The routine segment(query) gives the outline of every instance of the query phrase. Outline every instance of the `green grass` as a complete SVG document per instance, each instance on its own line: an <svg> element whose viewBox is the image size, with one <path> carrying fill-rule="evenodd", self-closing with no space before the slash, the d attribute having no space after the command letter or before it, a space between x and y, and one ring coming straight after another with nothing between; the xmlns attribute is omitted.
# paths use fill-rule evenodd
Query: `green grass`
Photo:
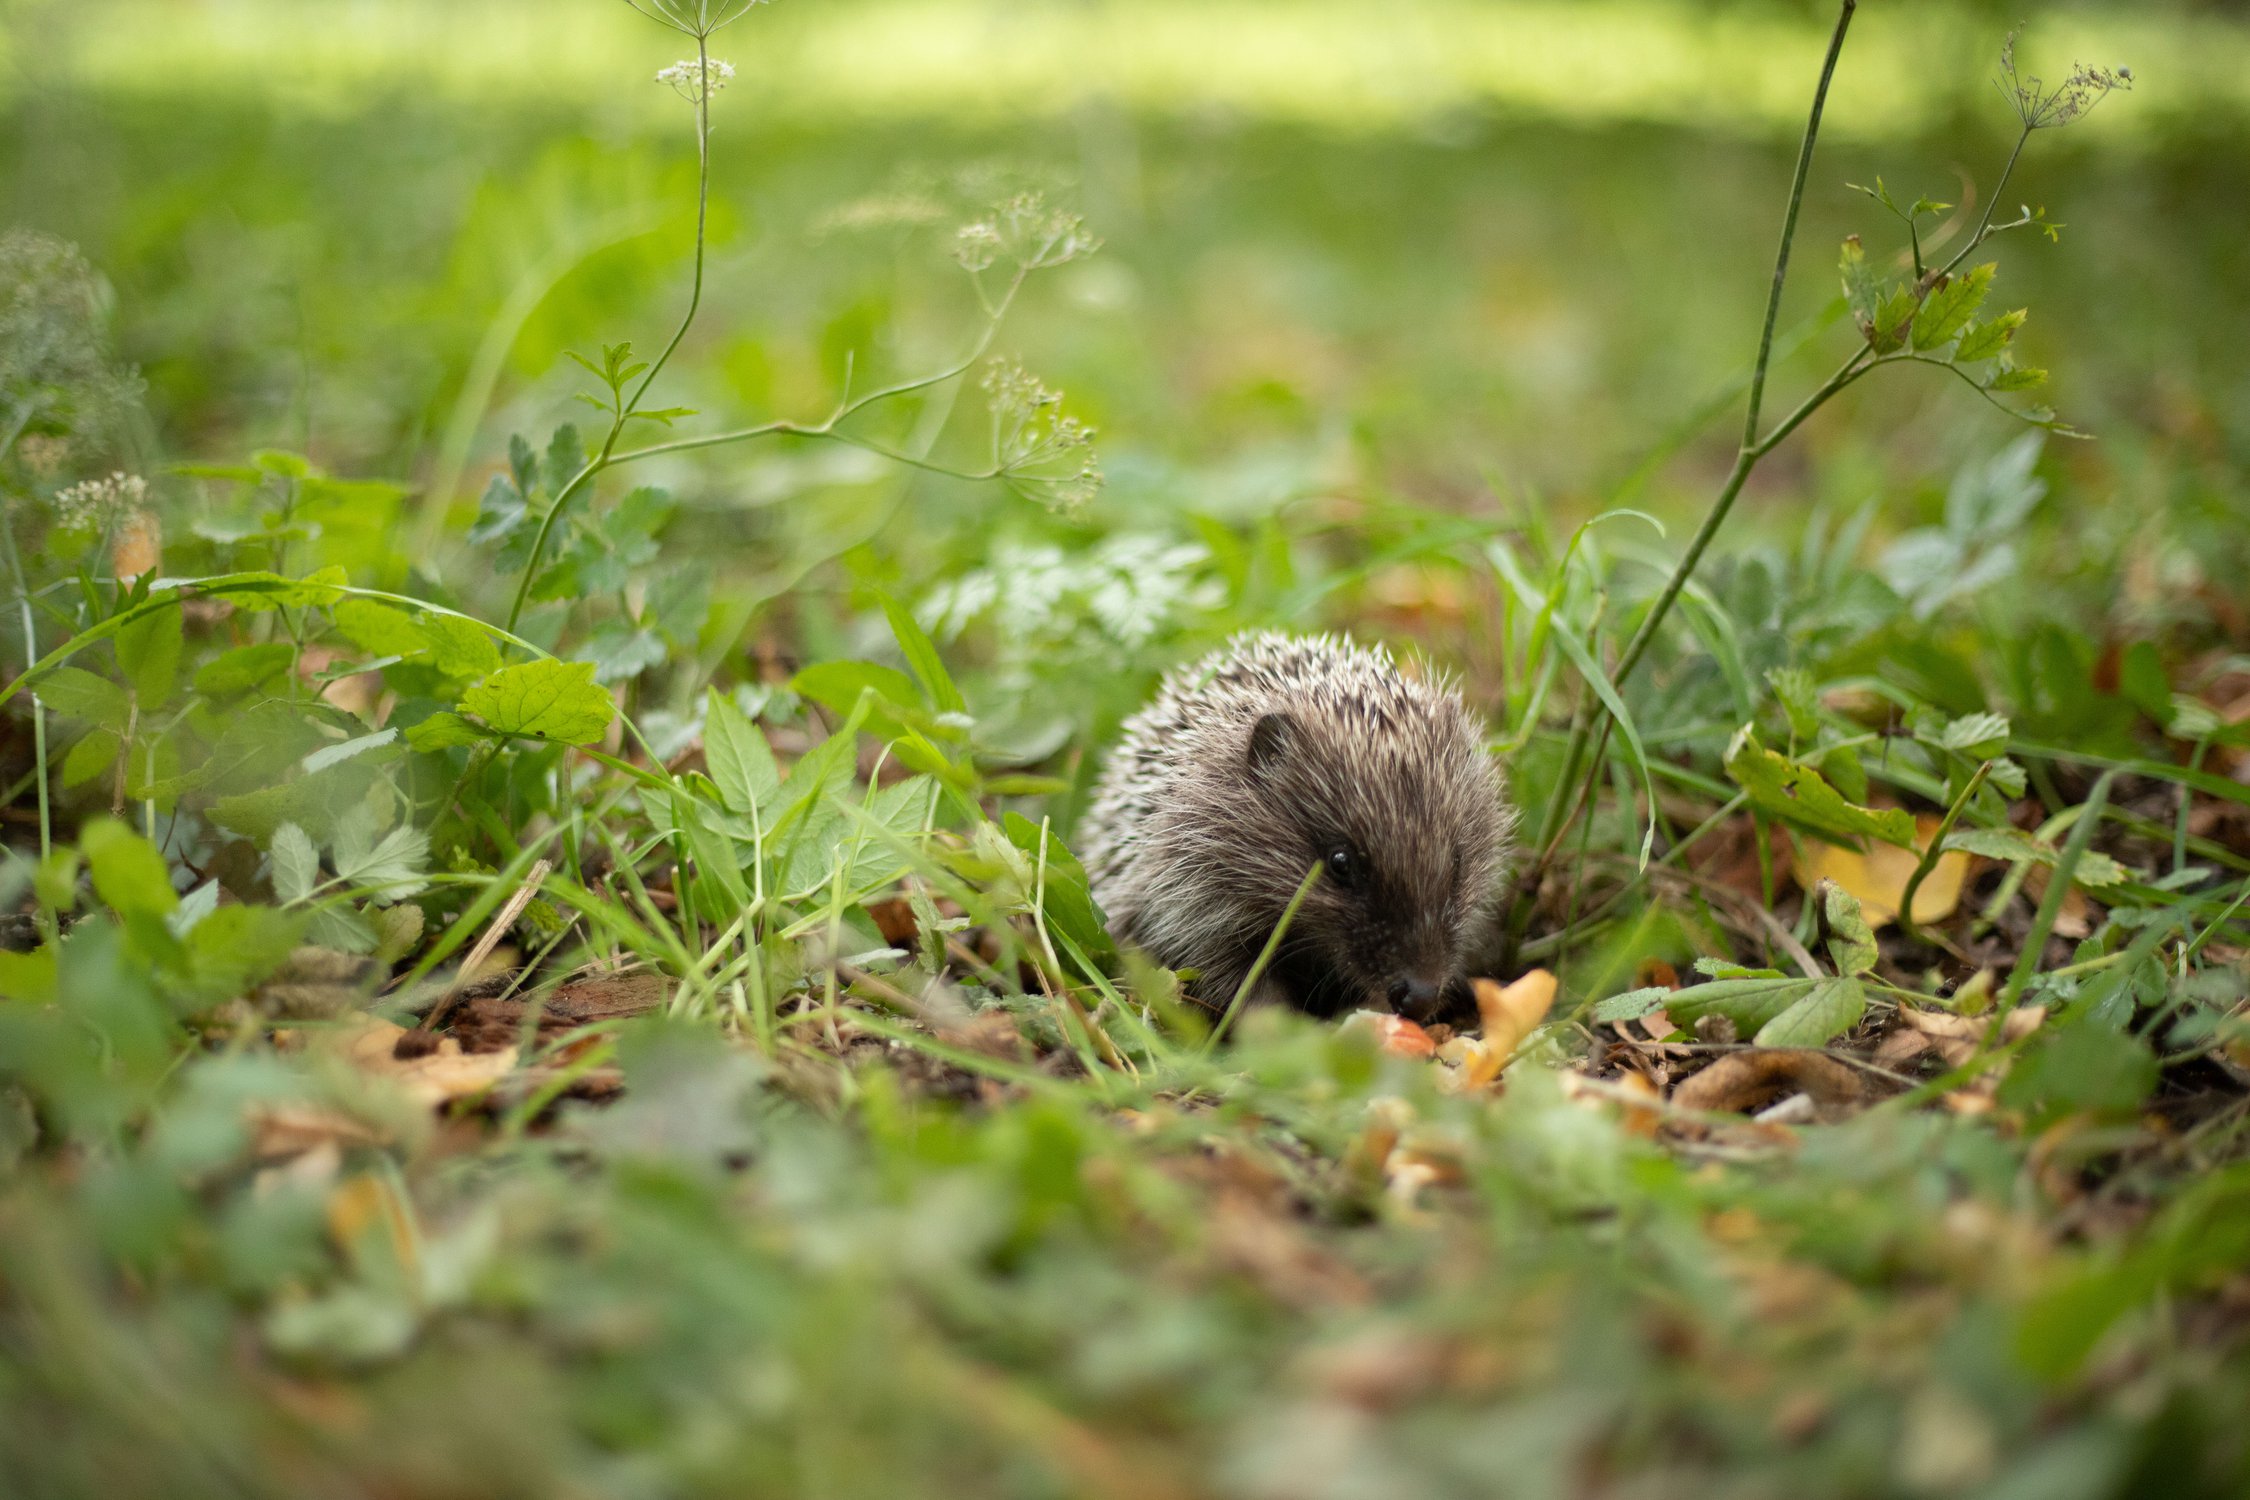
<svg viewBox="0 0 2250 1500"><path fill-rule="evenodd" d="M2032 309L2011 350L2095 443L2039 438L1932 368L1879 369L1763 462L1636 672L1619 658L1728 471L1824 6L774 6L721 34L705 301L648 402L697 412L622 433L615 453L775 422L787 431L602 468L605 384L564 354L660 350L686 308L696 183L688 108L643 77L691 48L614 4L157 7L120 3L11 13L3 137L13 218L82 244L103 285L12 256L0 395L8 527L0 1024L0 1474L9 1495L1599 1496L2234 1496L2249 1482L2250 1155L2246 438L2241 25L2205 11L2088 6L2033 20L2024 58L2130 61L2140 87L2030 151L2008 191L2068 223L2060 241L2006 236L1985 315ZM1494 1092L1344 1028L1253 1009L1210 1045L1211 1008L1109 940L1068 843L1102 746L1162 669L1247 626L1345 629L1429 654L1490 718L1528 824L1559 835L1495 968L1554 970L1557 1004ZM1981 200L2014 136L1985 83L2004 20L1978 7L1864 8L1843 57L1780 311L1768 428L1856 347L1835 268L1847 233L1889 274L1904 233L1848 182ZM1978 855L1957 911L1906 935L1793 878L1831 839L1903 844L1918 813ZM838 405L982 353L1018 357L1096 426L1106 488L1062 506L1080 450L996 449L974 367L831 423ZM1104 248L1037 271L996 319L1020 238L974 286L952 259L957 228L1024 189L1084 212ZM116 578L117 515L58 491L118 469L153 481L163 577ZM1567 746L1609 715L1582 817ZM1729 1068L1796 1069L1764 1095L1716 1089ZM654 1012L620 1001L619 974L656 979Z"/></svg>

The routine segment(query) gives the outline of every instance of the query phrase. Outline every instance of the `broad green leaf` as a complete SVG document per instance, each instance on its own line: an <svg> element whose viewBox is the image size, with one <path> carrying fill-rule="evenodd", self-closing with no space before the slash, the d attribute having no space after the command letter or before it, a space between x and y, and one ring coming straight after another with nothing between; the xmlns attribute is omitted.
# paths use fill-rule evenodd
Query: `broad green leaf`
<svg viewBox="0 0 2250 1500"><path fill-rule="evenodd" d="M1858 749L1848 744L1829 748L1820 756L1819 766L1822 774L1838 792L1851 802L1863 803L1868 795L1870 782Z"/></svg>
<svg viewBox="0 0 2250 1500"><path fill-rule="evenodd" d="M361 756L290 781L219 799L210 806L207 816L218 825L260 843L270 841L281 822L295 822L318 840L330 836L338 817L363 798L379 774L378 757Z"/></svg>
<svg viewBox="0 0 2250 1500"><path fill-rule="evenodd" d="M416 622L430 640L429 659L433 665L450 677L477 680L500 668L502 660L498 647L488 632L473 621L451 615L427 614Z"/></svg>
<svg viewBox="0 0 2250 1500"><path fill-rule="evenodd" d="M284 823L275 830L268 853L273 887L277 897L286 904L306 900L321 883L319 854L308 834L294 823Z"/></svg>
<svg viewBox="0 0 2250 1500"><path fill-rule="evenodd" d="M423 888L429 849L428 835L410 825L399 825L377 840L375 810L363 800L337 820L333 841L333 861L338 878L366 890L379 902L385 904L415 894Z"/></svg>
<svg viewBox="0 0 2250 1500"><path fill-rule="evenodd" d="M1964 330L1953 357L1956 363L1969 363L1998 357L2007 350L2015 334L2027 319L2027 310L2017 309L2003 314L1984 323L1971 325Z"/></svg>
<svg viewBox="0 0 2250 1500"><path fill-rule="evenodd" d="M305 915L257 905L229 905L217 909L190 930L185 940L187 984L192 999L202 1007L239 997L281 965L306 932Z"/></svg>
<svg viewBox="0 0 2250 1500"><path fill-rule="evenodd" d="M1872 971L1880 957L1872 928L1865 918L1858 899L1842 886L1830 880L1822 880L1818 888L1829 953L1839 975L1848 976L1863 974Z"/></svg>
<svg viewBox="0 0 2250 1500"><path fill-rule="evenodd" d="M750 903L750 892L742 877L740 862L732 841L722 834L713 830L703 817L693 798L675 794L670 798L674 827L685 836L701 877L716 883L731 911L740 911Z"/></svg>
<svg viewBox="0 0 2250 1500"><path fill-rule="evenodd" d="M81 786L102 776L114 767L123 742L119 733L107 728L96 728L80 738L65 756L60 778L65 789Z"/></svg>
<svg viewBox="0 0 2250 1500"><path fill-rule="evenodd" d="M1849 838L1872 837L1905 848L1914 848L1916 833L1912 815L1903 809L1874 810L1848 802L1815 769L1761 746L1753 726L1746 726L1737 735L1725 758L1725 770L1748 794L1753 805L1776 816L1820 832Z"/></svg>
<svg viewBox="0 0 2250 1500"><path fill-rule="evenodd" d="M1981 306L1988 292L1997 268L1995 263L1985 263L1960 274L1930 292L1912 322L1911 336L1914 350L1925 351L1941 347L1961 334Z"/></svg>
<svg viewBox="0 0 2250 1500"><path fill-rule="evenodd" d="M177 608L164 608L137 615L122 626L113 641L114 651L144 713L155 711L170 700L176 688L184 643L182 617Z"/></svg>
<svg viewBox="0 0 2250 1500"><path fill-rule="evenodd" d="M60 666L37 678L32 686L36 695L46 707L60 714L122 732L131 718L131 702L124 688L91 672L76 667Z"/></svg>
<svg viewBox="0 0 2250 1500"><path fill-rule="evenodd" d="M1905 347L1910 329L1920 306L1911 288L1902 286L1890 292L1877 312L1869 337L1877 353L1890 353Z"/></svg>
<svg viewBox="0 0 2250 1500"><path fill-rule="evenodd" d="M1858 1023L1865 1010L1865 991L1858 978L1840 977L1824 981L1755 1032L1754 1044L1766 1047L1820 1047Z"/></svg>
<svg viewBox="0 0 2250 1500"><path fill-rule="evenodd" d="M407 742L415 751L429 752L486 742L494 738L489 732L458 714L440 710L404 731Z"/></svg>
<svg viewBox="0 0 2250 1500"><path fill-rule="evenodd" d="M2010 392L2032 389L2044 384L2048 378L2045 369L2031 367L2019 367L2001 370L1989 384L1989 389L2001 392Z"/></svg>
<svg viewBox="0 0 2250 1500"><path fill-rule="evenodd" d="M207 697L222 700L234 698L266 686L289 671L295 656L295 646L289 641L274 641L235 648L215 658L198 669L194 679L195 690Z"/></svg>
<svg viewBox="0 0 2250 1500"><path fill-rule="evenodd" d="M2007 862L2032 862L2051 867L2057 863L2060 851L2053 845L2014 828L1996 827L1992 828L1957 828L1946 836L1944 848ZM2083 853L2074 874L2074 884L2096 889L2125 882L2129 872L2111 856L2090 850Z"/></svg>
<svg viewBox="0 0 2250 1500"><path fill-rule="evenodd" d="M875 700L874 712L896 724L903 710L908 720L920 720L920 697L911 678L896 669L870 662L845 660L815 664L798 672L789 683L793 690L841 714L855 710L863 694L871 693Z"/></svg>
<svg viewBox="0 0 2250 1500"><path fill-rule="evenodd" d="M1003 830L1011 843L1044 869L1044 916L1050 927L1067 935L1079 950L1098 962L1111 959L1117 951L1090 891L1090 883L1081 862L1051 830L1011 810L1003 816Z"/></svg>
<svg viewBox="0 0 2250 1500"><path fill-rule="evenodd" d="M734 702L714 689L708 693L704 741L706 767L725 805L733 811L748 816L763 808L770 808L781 786L780 772L765 736Z"/></svg>
<svg viewBox="0 0 2250 1500"><path fill-rule="evenodd" d="M462 712L473 715L498 733L576 745L593 744L602 738L617 715L611 696L595 683L593 663L540 660L498 670L469 689L458 705Z"/></svg>
<svg viewBox="0 0 2250 1500"><path fill-rule="evenodd" d="M429 636L406 611L375 601L358 598L345 598L332 611L336 629L354 644L376 657L412 657L428 649L431 643Z"/></svg>
<svg viewBox="0 0 2250 1500"><path fill-rule="evenodd" d="M1723 979L1670 992L1662 1006L1674 1020L1691 1026L1704 1015L1722 1015L1734 1022L1740 1035L1754 1035L1825 981L1801 977Z"/></svg>
<svg viewBox="0 0 2250 1500"><path fill-rule="evenodd" d="M94 888L103 901L121 915L167 916L180 904L164 859L153 845L122 823L110 818L98 818L86 825L79 842L86 855Z"/></svg>

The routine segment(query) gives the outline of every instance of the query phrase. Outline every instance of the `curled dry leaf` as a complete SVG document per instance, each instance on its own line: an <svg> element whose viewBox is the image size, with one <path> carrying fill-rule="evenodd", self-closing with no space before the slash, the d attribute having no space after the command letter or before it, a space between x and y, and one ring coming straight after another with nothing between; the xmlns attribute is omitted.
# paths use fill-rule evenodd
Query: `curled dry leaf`
<svg viewBox="0 0 2250 1500"><path fill-rule="evenodd" d="M1674 1091L1671 1102L1683 1108L1712 1113L1754 1113L1798 1093L1808 1096L1818 1118L1832 1118L1864 1102L1868 1093L1860 1073L1815 1050L1756 1048L1727 1055L1680 1083Z"/></svg>

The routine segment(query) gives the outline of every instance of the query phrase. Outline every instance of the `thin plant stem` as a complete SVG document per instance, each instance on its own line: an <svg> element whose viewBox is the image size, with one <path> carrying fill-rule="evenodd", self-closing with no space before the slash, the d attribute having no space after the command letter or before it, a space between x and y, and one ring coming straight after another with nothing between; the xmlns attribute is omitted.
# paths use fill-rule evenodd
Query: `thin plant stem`
<svg viewBox="0 0 2250 1500"><path fill-rule="evenodd" d="M1611 681L1621 687L1643 657L1760 459L1818 407L1868 369L1862 347L1764 440L1758 434L1776 324L1806 184L1833 75L1857 7L1857 0L1841 0L1837 21L1828 44L1796 162L1750 383L1744 432L1736 460L1721 491L1664 588L1625 647ZM1549 801L1535 841L1541 852L1528 873L1508 932L1509 960L1529 920L1530 899L1582 797L1566 794ZM1604 745L1609 731L1608 715L1597 713L1582 721L1570 738L1558 787L1577 787L1597 720ZM1590 780L1582 794L1591 794Z"/></svg>
<svg viewBox="0 0 2250 1500"><path fill-rule="evenodd" d="M1986 1041L1987 1048L1997 1041L2006 1015L2016 1005L2034 973L2059 917L2080 863L2100 820L2117 773L2113 770L2102 773L2080 810L2070 836L2049 875L2049 882L2011 974L1996 1005L1992 1027Z"/></svg>
<svg viewBox="0 0 2250 1500"><path fill-rule="evenodd" d="M1941 856L1945 841L1969 803L1987 779L1994 762L1986 761L1980 765L1947 810L1928 843L1903 889L1899 904L1898 920L1902 935L1919 942L1923 938L1913 915L1915 896Z"/></svg>
<svg viewBox="0 0 2250 1500"><path fill-rule="evenodd" d="M1320 876L1323 866L1316 861L1310 868L1285 908L1271 935L1237 989L1226 1010L1203 1045L1202 1051L1207 1054L1218 1045L1273 960L1297 912Z"/></svg>

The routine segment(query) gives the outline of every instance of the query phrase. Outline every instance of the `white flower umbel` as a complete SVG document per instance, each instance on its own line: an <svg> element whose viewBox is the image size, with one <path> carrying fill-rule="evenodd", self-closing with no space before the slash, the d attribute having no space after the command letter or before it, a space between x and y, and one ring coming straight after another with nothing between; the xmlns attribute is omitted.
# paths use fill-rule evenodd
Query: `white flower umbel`
<svg viewBox="0 0 2250 1500"><path fill-rule="evenodd" d="M735 76L735 69L730 63L714 58L706 63L690 57L663 69L656 74L656 81L667 85L690 103L698 103L725 88Z"/></svg>
<svg viewBox="0 0 2250 1500"><path fill-rule="evenodd" d="M119 471L106 477L85 481L56 492L52 503L58 522L69 529L102 529L121 516L133 513L145 505L149 488L144 478Z"/></svg>

